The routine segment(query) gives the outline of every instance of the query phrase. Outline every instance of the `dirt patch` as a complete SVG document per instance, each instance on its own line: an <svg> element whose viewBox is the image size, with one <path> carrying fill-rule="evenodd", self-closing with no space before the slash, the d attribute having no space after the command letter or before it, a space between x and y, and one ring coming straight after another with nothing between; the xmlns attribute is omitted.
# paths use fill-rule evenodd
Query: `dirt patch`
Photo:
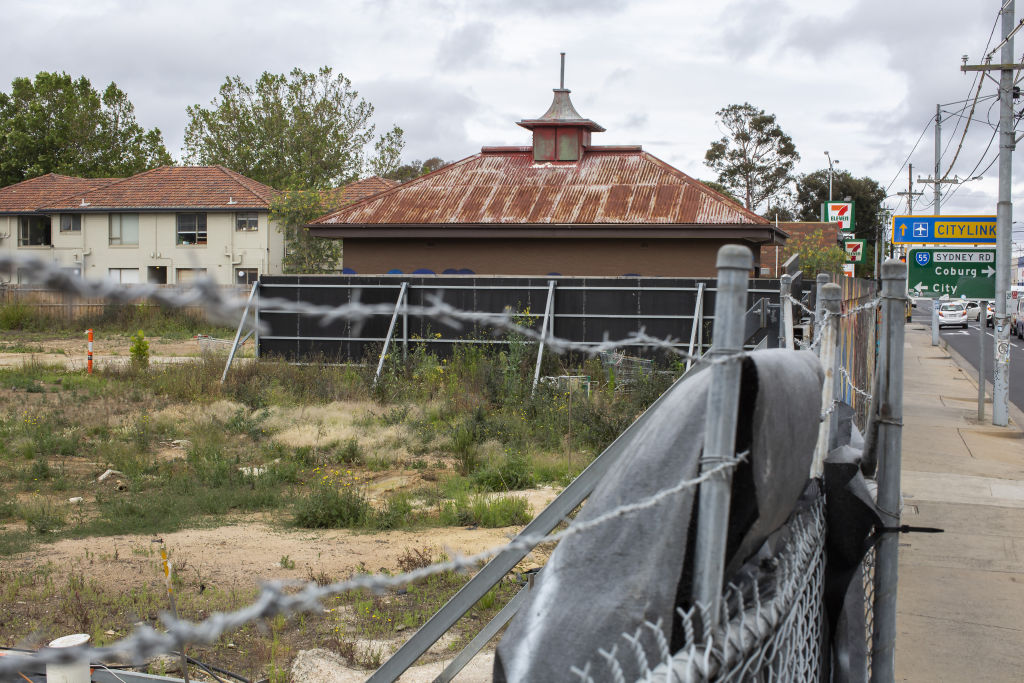
<svg viewBox="0 0 1024 683"><path fill-rule="evenodd" d="M14 367L33 362L43 364L61 365L70 368L85 368L87 360L87 340L84 331L81 338L35 338L29 341L6 344L0 343L0 367ZM231 340L185 339L167 339L160 337L146 337L150 344L151 363L181 362L175 359L199 357L209 353L226 354L231 346ZM130 357L131 337L119 335L108 337L94 335L93 355L95 366L126 363ZM252 357L253 340L249 339L236 354L239 358Z"/></svg>
<svg viewBox="0 0 1024 683"><path fill-rule="evenodd" d="M505 543L520 530L514 527L499 529L436 528L368 534L346 530L298 530L281 528L255 518L247 518L232 525L208 529L189 529L156 537L131 535L80 539L65 539L40 547L36 551L8 557L0 562L7 570L28 570L39 565L43 558L54 567L61 580L73 573L81 573L110 590L126 590L149 585L159 579L158 552L161 545L166 546L172 559L184 568L185 578L211 585L240 588L253 587L268 579L305 580L309 575L329 577L332 581L343 579L360 570L399 572L399 558L412 550L429 549L436 558L443 552L450 557L475 554ZM523 562L532 566L538 559L530 557ZM287 569L282 566L284 556L289 560Z"/></svg>

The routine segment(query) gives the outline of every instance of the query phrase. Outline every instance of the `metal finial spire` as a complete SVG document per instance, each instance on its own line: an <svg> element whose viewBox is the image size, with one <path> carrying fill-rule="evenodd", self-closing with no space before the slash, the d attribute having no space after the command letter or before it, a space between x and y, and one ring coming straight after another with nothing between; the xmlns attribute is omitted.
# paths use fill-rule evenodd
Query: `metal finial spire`
<svg viewBox="0 0 1024 683"><path fill-rule="evenodd" d="M560 84L559 88L564 89L565 60L565 52L561 52L560 55L561 59L560 78Z"/></svg>

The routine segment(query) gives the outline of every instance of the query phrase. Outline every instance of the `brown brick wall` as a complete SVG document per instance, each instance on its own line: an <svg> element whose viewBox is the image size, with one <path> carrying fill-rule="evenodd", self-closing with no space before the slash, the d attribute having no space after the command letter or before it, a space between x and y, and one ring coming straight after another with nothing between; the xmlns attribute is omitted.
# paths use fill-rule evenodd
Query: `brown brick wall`
<svg viewBox="0 0 1024 683"><path fill-rule="evenodd" d="M626 274L674 277L714 277L717 250L727 241L702 239L482 239L354 239L344 239L344 266L362 274L383 274L395 268L407 273L425 267L440 275L446 268L469 269L479 275L545 275L553 273L570 276L618 276ZM753 248L756 264L758 260L758 246L747 244Z"/></svg>

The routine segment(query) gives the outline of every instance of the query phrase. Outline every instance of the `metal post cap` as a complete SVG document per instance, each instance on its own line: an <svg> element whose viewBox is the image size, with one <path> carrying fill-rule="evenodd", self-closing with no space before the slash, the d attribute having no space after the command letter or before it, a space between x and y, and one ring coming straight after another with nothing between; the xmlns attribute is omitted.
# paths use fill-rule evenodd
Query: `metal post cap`
<svg viewBox="0 0 1024 683"><path fill-rule="evenodd" d="M780 279L781 284L791 284L792 280L793 279L791 275L787 274L783 274Z"/></svg>
<svg viewBox="0 0 1024 683"><path fill-rule="evenodd" d="M907 277L907 264L896 259L886 259L881 266L881 279L885 280L892 279L898 279L905 280Z"/></svg>
<svg viewBox="0 0 1024 683"><path fill-rule="evenodd" d="M753 256L752 252L748 247L740 245L725 245L719 249L717 257L716 268L721 269L730 269L749 270L753 268Z"/></svg>
<svg viewBox="0 0 1024 683"><path fill-rule="evenodd" d="M831 278L829 274L825 273L819 273L816 277L816 282L823 284L830 282Z"/></svg>

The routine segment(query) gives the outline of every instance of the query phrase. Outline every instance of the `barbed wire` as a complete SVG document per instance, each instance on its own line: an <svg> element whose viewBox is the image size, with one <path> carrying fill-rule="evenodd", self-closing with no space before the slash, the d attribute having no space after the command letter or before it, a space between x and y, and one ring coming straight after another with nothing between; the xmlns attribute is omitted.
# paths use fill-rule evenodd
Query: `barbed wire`
<svg viewBox="0 0 1024 683"><path fill-rule="evenodd" d="M200 307L213 321L232 326L238 326L245 307L244 299L217 285L212 278L198 278L191 286L183 287L149 284L124 285L110 280L87 280L65 270L58 264L22 254L0 255L0 273L15 275L21 270L35 283L80 298L102 298L118 303L131 303L146 300L174 308ZM437 295L426 295L427 305L405 305L400 310L407 315L427 317L460 330L471 324L484 324L496 336L501 333L518 335L529 341L542 342L554 353L578 353L591 356L628 347L667 352L683 360L713 364L731 361L744 353L722 354L712 358L690 353L681 348L689 343L669 335L663 338L648 335L644 326L629 335L612 341L606 334L602 342L579 342L547 334L520 323L524 314L511 310L500 312L466 311L450 305ZM260 313L289 313L319 318L322 327L340 320L361 323L375 317L394 314L396 306L390 303L366 304L358 300L359 289L354 289L354 301L332 306L293 301L278 297L260 297ZM250 323L265 335L270 327L263 321Z"/></svg>
<svg viewBox="0 0 1024 683"><path fill-rule="evenodd" d="M871 393L858 387L847 370L844 365L839 365L839 371L845 382L849 386L851 390L864 399L870 402L873 398Z"/></svg>
<svg viewBox="0 0 1024 683"><path fill-rule="evenodd" d="M698 476L661 490L640 501L619 506L593 519L584 521L566 520L570 525L563 530L549 534L521 534L508 543L471 555L459 557L398 575L364 575L322 586L315 582L279 581L265 582L255 600L249 605L232 612L216 613L199 623L173 617L169 612L161 612L159 618L166 630L161 632L147 625L136 628L131 635L112 645L97 647L43 648L32 654L0 657L0 679L30 667L118 658L130 661L143 661L189 644L211 644L225 633L262 619L301 612L317 612L323 609L322 600L355 590L364 589L380 592L448 571L468 571L483 562L506 552L531 551L539 544L557 542L578 534L590 531L610 521L654 507L666 499L692 488L735 467L750 455L746 450L729 462L721 463ZM296 592L285 592L290 588L301 588Z"/></svg>
<svg viewBox="0 0 1024 683"><path fill-rule="evenodd" d="M233 612L217 613L196 624L161 612L160 619L164 632L147 625L137 628L130 636L114 644L100 647L44 648L31 655L16 655L0 658L0 678L27 667L122 657L135 662L191 644L210 644L225 633L255 621L277 615L320 611L326 598L361 589L383 591L444 572L472 570L482 562L507 552L532 551L539 543L552 543L590 530L619 517L649 509L669 497L696 486L733 466L746 457L745 453L698 476L662 490L639 501L616 508L585 522L570 521L566 529L550 534L519 535L507 544L398 575L362 575L324 586L314 583L267 581L253 603ZM79 298L102 298L119 304L148 300L173 308L200 307L215 321L238 325L245 305L244 300L231 290L220 287L210 278L200 278L187 287L140 284L127 287L112 281L86 280L36 256L0 255L0 274L27 271L32 281ZM703 364L729 363L748 354L744 351L697 356L678 348L686 343L669 336L660 339L647 334L644 328L622 339L588 343L560 338L521 324L523 314L510 310L499 313L464 311L444 302L439 296L429 295L426 305L406 306L400 309L408 315L429 317L457 329L468 324L482 324L499 331L544 344L555 353L578 352L589 356L630 346L660 350ZM358 300L358 289L354 300L333 307L272 297L261 297L260 312L290 313L319 318L323 326L341 320L360 323L376 316L395 314L395 304L365 304ZM879 298L839 314L825 313L825 321L834 316L846 318L878 305ZM819 325L810 349L819 345L825 325ZM789 299L813 316L814 312L790 295ZM834 403L821 419L825 419L836 408Z"/></svg>
<svg viewBox="0 0 1024 683"><path fill-rule="evenodd" d="M814 335L811 342L807 344L801 342L800 346L801 350L814 350L820 345L826 325L827 321L834 317L841 320L852 317L865 310L877 307L881 301L880 297L837 314L824 310L823 315L822 323L815 325ZM808 312L814 315L813 311L791 296L789 296L790 301L796 304Z"/></svg>

